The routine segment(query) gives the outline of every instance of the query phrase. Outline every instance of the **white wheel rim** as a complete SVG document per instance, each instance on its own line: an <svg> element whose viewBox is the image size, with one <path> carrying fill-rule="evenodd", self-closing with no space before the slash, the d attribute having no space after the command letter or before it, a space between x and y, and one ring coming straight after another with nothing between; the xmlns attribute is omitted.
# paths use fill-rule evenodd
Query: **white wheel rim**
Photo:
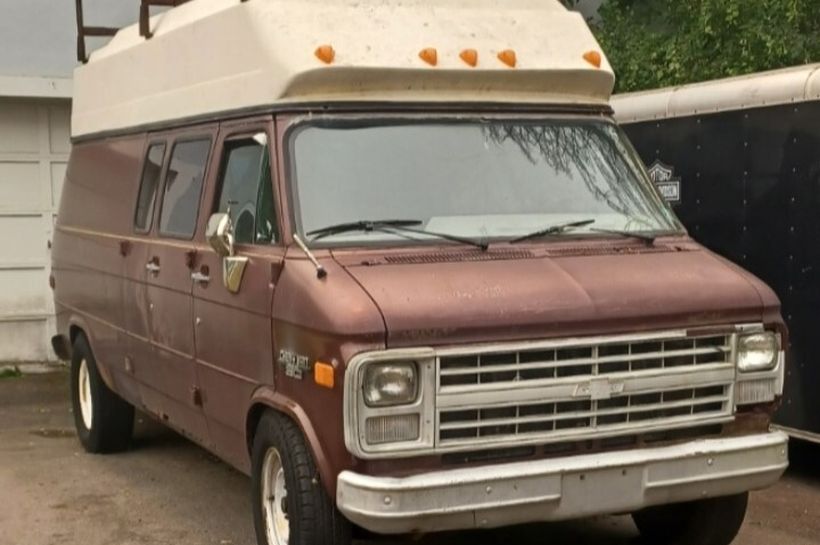
<svg viewBox="0 0 820 545"><path fill-rule="evenodd" d="M90 430L92 425L93 417L93 402L91 392L90 380L87 361L84 358L80 363L78 378L78 386L80 410L82 419L86 429Z"/></svg>
<svg viewBox="0 0 820 545"><path fill-rule="evenodd" d="M287 510L287 491L280 453L274 448L270 448L266 453L262 470L262 501L266 532L269 545L288 545L290 527Z"/></svg>

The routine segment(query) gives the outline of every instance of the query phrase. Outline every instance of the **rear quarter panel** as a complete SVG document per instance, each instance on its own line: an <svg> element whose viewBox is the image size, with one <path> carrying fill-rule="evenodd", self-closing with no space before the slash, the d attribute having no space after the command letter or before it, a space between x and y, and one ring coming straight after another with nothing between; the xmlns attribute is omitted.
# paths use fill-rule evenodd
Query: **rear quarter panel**
<svg viewBox="0 0 820 545"><path fill-rule="evenodd" d="M145 138L140 135L124 138L106 139L75 144L72 150L61 199L52 252L52 271L55 281L54 295L57 312L59 333L69 336L72 325L82 329L88 338L104 379L116 389L116 381L111 371L124 364L119 333L124 325L122 291L123 257L121 253L121 241L129 234Z"/></svg>

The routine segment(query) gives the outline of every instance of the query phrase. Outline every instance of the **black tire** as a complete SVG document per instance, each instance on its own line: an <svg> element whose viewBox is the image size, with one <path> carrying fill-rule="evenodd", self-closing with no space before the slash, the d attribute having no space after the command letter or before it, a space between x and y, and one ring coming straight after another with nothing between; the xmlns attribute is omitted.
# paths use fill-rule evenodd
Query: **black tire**
<svg viewBox="0 0 820 545"><path fill-rule="evenodd" d="M287 492L287 521L289 528L289 545L349 545L351 541L351 525L337 509L322 485L311 453L300 430L291 419L273 411L268 411L261 418L257 428L252 447L252 500L255 530L258 545L281 545L269 541L266 528L266 518L263 494L263 468L266 455L272 448L278 451Z"/></svg>
<svg viewBox="0 0 820 545"><path fill-rule="evenodd" d="M692 502L653 507L634 513L632 517L641 534L644 543L662 545L728 545L732 543L742 526L748 503L748 492L737 495L700 500Z"/></svg>
<svg viewBox="0 0 820 545"><path fill-rule="evenodd" d="M128 448L133 433L134 417L134 408L108 388L100 376L93 353L85 336L79 333L73 344L71 364L71 383L70 388L75 425L80 442L86 451L92 453L109 453L122 451ZM86 424L80 399L81 395L80 374L84 362L87 370L88 390L91 400L90 427Z"/></svg>

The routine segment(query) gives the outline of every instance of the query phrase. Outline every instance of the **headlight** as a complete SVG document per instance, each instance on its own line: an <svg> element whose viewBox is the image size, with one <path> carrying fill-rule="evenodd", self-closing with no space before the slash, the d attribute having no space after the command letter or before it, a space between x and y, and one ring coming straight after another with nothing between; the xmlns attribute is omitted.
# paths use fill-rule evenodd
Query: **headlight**
<svg viewBox="0 0 820 545"><path fill-rule="evenodd" d="M432 452L435 442L436 357L433 348L412 348L373 352L367 352L354 356L347 364L344 396L345 444L350 453L361 459L409 456L415 454Z"/></svg>
<svg viewBox="0 0 820 545"><path fill-rule="evenodd" d="M418 385L416 364L412 362L400 362L398 363L375 363L368 366L365 371L363 386L363 392L366 405L370 407L379 407L403 405L413 403L418 398Z"/></svg>
<svg viewBox="0 0 820 545"><path fill-rule="evenodd" d="M741 372L750 372L772 370L777 364L779 349L779 344L777 336L771 332L765 332L740 336L738 340L737 355L738 367Z"/></svg>

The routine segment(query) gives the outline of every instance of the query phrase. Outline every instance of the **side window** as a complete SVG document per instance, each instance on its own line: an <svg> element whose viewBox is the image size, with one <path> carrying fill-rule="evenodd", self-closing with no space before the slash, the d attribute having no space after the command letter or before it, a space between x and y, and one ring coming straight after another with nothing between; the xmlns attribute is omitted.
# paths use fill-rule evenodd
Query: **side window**
<svg viewBox="0 0 820 545"><path fill-rule="evenodd" d="M253 244L267 244L277 241L278 235L272 189L272 182L268 148L252 138L226 142L222 164L220 193L217 211L226 213L229 209L234 228L234 235L236 243Z"/></svg>
<svg viewBox="0 0 820 545"><path fill-rule="evenodd" d="M150 146L145 158L134 220L134 226L137 231L141 232L145 232L149 230L153 217L153 211L166 147L165 143L157 143Z"/></svg>
<svg viewBox="0 0 820 545"><path fill-rule="evenodd" d="M200 198L208 155L210 148L210 139L177 143L173 148L169 166L166 177L160 220L160 233L168 235L190 238L195 230Z"/></svg>

